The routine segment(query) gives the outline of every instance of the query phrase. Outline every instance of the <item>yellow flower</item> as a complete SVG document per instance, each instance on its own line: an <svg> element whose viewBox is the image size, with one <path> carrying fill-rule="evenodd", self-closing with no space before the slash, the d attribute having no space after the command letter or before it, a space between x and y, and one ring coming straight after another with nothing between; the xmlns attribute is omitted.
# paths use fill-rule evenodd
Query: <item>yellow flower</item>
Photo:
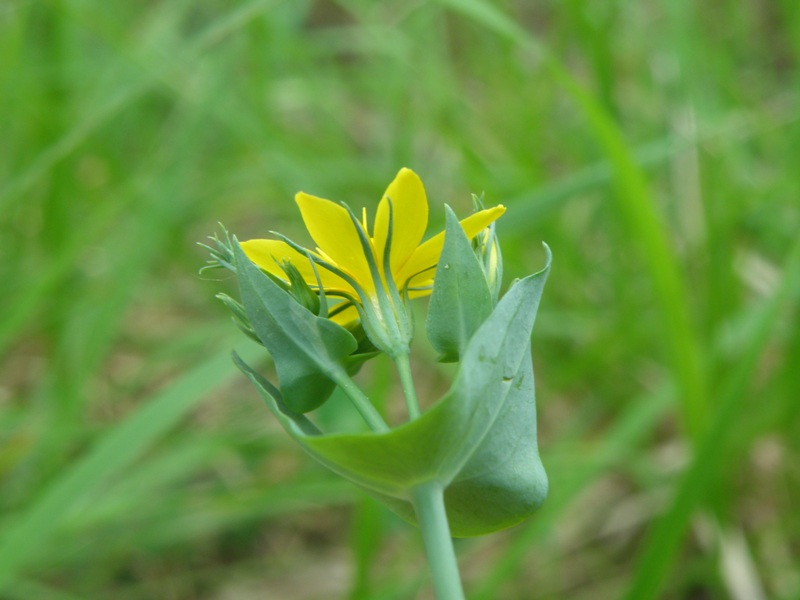
<svg viewBox="0 0 800 600"><path fill-rule="evenodd" d="M402 168L388 187L379 204L371 234L365 208L360 223L347 208L331 201L300 192L295 197L305 224L316 245L316 251L309 254L322 265L328 264L348 277L343 277L325 268L314 269L306 256L282 240L255 239L241 243L241 247L249 259L266 271L285 280L286 276L280 265L288 261L297 269L309 286L318 288L317 275L326 294L348 299L332 311L332 320L344 325L357 319L359 314L351 301L368 302L378 307L379 286L386 290L389 277L399 291L407 290L410 298L431 294L435 271L444 243L444 231L422 243L428 220L428 205L425 190L419 176L410 169ZM506 212L502 204L475 213L460 222L470 240ZM387 244L389 248L389 273L385 272L384 263ZM378 268L380 281L376 281L370 263ZM364 248L364 238L368 244L369 257ZM362 293L350 282L355 282Z"/></svg>

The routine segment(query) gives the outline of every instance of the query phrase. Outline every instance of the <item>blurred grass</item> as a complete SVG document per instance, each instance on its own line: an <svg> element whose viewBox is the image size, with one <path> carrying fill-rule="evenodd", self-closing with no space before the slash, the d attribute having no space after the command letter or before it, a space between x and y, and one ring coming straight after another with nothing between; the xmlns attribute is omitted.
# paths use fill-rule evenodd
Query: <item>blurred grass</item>
<svg viewBox="0 0 800 600"><path fill-rule="evenodd" d="M448 0L437 2L300 1L99 3L82 0L6 1L0 7L0 598L427 598L417 534L307 460L284 438L227 361L232 329L212 294L232 285L195 276L205 258L196 245L222 221L243 239L277 229L302 237L291 196L300 189L356 204L373 202L400 165L417 169L428 187L435 226L443 223L442 201L465 213L472 191L510 207L500 226L509 277L530 273L541 263L540 239L549 242L556 259L534 339L542 453L551 477L551 497L538 516L511 531L460 543L469 593L476 598L794 598L800 595L800 518L794 509L800 488L800 325L798 57L800 53L800 8L793 2L543 2ZM375 397L393 395L387 368L378 362L362 378ZM419 380L434 391L444 386L443 373L419 363Z"/></svg>

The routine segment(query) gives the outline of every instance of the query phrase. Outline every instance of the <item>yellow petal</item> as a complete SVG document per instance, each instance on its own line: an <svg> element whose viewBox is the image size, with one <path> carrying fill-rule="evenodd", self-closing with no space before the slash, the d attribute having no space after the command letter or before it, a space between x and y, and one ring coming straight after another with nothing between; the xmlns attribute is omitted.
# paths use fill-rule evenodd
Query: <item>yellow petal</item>
<svg viewBox="0 0 800 600"><path fill-rule="evenodd" d="M435 269L432 268L416 276L412 277L409 283L409 288L416 288L409 291L409 297L412 298L431 295L434 282Z"/></svg>
<svg viewBox="0 0 800 600"><path fill-rule="evenodd" d="M396 275L398 287L404 285L409 278L425 270L433 268L438 263L444 244L444 232L440 232L419 246L417 248L411 257ZM479 211L460 221L461 225L470 240L481 231L501 216L506 210L504 206L500 205L492 208ZM432 277L432 271L428 277L415 278L415 285Z"/></svg>
<svg viewBox="0 0 800 600"><path fill-rule="evenodd" d="M375 221L374 240L377 253L381 266L387 238L389 217L389 203L387 199L391 199L393 211L393 225L390 264L392 272L397 273L412 255L424 236L428 219L428 204L424 187L418 175L408 168L402 168L388 188L379 204Z"/></svg>
<svg viewBox="0 0 800 600"><path fill-rule="evenodd" d="M356 228L347 211L341 206L330 201L301 192L294 196L307 229L320 250L334 261L337 266L355 278L362 286L368 294L374 293L375 288Z"/></svg>
<svg viewBox="0 0 800 600"><path fill-rule="evenodd" d="M295 267L309 286L317 288L317 280L308 258L281 240L256 239L242 242L241 247L247 257L258 266L281 279L286 280L286 275L280 267L280 263L288 261ZM343 291L347 293L354 294L352 287L343 279L321 267L317 265L317 271L321 282L326 291Z"/></svg>

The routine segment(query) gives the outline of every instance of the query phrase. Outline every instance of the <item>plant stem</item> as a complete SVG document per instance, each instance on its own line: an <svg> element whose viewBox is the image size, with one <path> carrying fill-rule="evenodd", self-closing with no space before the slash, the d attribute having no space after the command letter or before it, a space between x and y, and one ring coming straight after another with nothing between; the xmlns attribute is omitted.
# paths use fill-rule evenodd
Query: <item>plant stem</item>
<svg viewBox="0 0 800 600"><path fill-rule="evenodd" d="M409 415L409 419L413 420L420 416L420 411L415 388L413 382L409 357L409 353L400 354L395 357L395 361L399 374Z"/></svg>
<svg viewBox="0 0 800 600"><path fill-rule="evenodd" d="M465 600L445 508L443 487L435 482L430 482L413 489L413 501L432 575L434 589L438 600Z"/></svg>
<svg viewBox="0 0 800 600"><path fill-rule="evenodd" d="M384 433L390 430L388 426L374 406L363 392L348 375L342 374L335 381L342 389L350 399L370 429L374 432Z"/></svg>

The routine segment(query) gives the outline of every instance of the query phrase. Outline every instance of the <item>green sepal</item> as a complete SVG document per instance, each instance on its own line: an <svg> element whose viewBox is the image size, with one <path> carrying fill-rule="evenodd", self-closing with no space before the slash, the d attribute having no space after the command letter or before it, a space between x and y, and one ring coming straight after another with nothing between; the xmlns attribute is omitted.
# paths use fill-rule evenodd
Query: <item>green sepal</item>
<svg viewBox="0 0 800 600"><path fill-rule="evenodd" d="M295 298L265 274L247 258L236 240L234 240L234 256L242 303L249 321L256 335L272 356L278 376L282 396L286 404L293 412L304 413L319 407L328 399L336 386L335 380L345 374L345 364L348 358L357 348L357 341L347 330L327 319L319 317L297 302Z"/></svg>
<svg viewBox="0 0 800 600"><path fill-rule="evenodd" d="M320 309L320 297L310 287L305 281L295 266L287 261L279 266L285 273L289 282L289 287L288 291L292 294L300 305L316 315L319 315Z"/></svg>
<svg viewBox="0 0 800 600"><path fill-rule="evenodd" d="M235 273L235 268L231 240L229 233L222 223L219 223L222 233L222 240L216 233L208 238L212 246L198 241L198 245L209 251L211 258L204 267L200 268L200 273L210 269L225 268Z"/></svg>
<svg viewBox="0 0 800 600"><path fill-rule="evenodd" d="M345 365L347 372L350 376L356 375L365 362L380 355L381 351L376 348L371 341L364 330L362 323L359 321L350 325L347 329L354 337L358 344L358 349L345 360Z"/></svg>
<svg viewBox="0 0 800 600"><path fill-rule="evenodd" d="M256 334L251 324L244 308L239 302L224 293L219 293L214 296L218 299L228 308L232 315L232 319L238 328L256 343L261 344L261 341Z"/></svg>
<svg viewBox="0 0 800 600"><path fill-rule="evenodd" d="M480 535L511 526L527 517L541 505L547 493L547 478L539 457L536 439L536 421L530 346L530 336L550 263L548 249L548 264L542 271L521 280L505 295L468 343L456 378L449 392L419 418L386 433L340 434L325 435L310 429L308 420L289 409L279 391L237 357L237 364L256 386L268 406L288 433L322 464L358 485L403 517L413 522L412 490L421 485L433 481L446 488L445 498L452 535L460 537Z"/></svg>
<svg viewBox="0 0 800 600"><path fill-rule="evenodd" d="M494 303L482 266L458 219L450 207L445 204L446 218L445 241L435 274L433 291L430 302L426 326L428 338L440 355L439 362L453 362L458 360L472 336L493 310Z"/></svg>

